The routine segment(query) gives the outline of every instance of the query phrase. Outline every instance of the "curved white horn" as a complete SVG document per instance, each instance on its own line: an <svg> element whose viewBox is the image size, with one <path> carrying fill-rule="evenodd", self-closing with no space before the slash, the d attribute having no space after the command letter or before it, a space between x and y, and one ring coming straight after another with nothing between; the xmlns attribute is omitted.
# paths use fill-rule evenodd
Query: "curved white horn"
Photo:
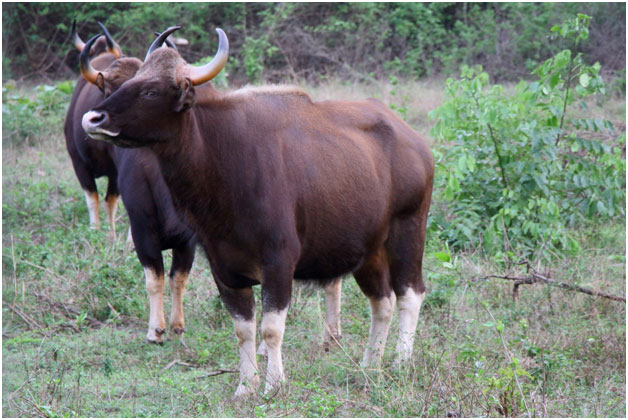
<svg viewBox="0 0 628 420"><path fill-rule="evenodd" d="M229 51L229 45L227 37L223 30L219 28L216 29L219 36L219 43L218 50L215 56L208 64L198 67L188 66L189 70L188 76L190 79L193 85L198 85L206 82L217 76L227 63Z"/></svg>

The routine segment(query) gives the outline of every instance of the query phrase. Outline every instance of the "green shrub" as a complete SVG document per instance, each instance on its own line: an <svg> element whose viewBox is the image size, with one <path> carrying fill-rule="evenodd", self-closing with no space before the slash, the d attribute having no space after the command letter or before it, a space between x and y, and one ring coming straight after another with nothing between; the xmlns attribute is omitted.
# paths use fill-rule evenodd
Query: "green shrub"
<svg viewBox="0 0 628 420"><path fill-rule="evenodd" d="M490 255L495 255L498 259L515 254L527 257L537 252L577 250L578 244L567 232L566 226L597 218L609 218L625 215L625 160L622 156L621 145L625 143L625 136L616 138L612 124L605 120L569 117L567 108L576 103L586 108L585 97L605 92L598 62L591 66L585 64L581 54L567 48L541 64L533 73L537 80L519 83L512 94L508 94L501 85L490 85L489 75L480 68L463 67L460 79L447 81L446 102L429 115L438 120L432 132L433 136L447 145L437 155L437 189L442 191L447 205L444 213L432 219L439 234L456 248L482 247ZM571 39L573 48L588 36L589 16L580 15L551 30L559 35ZM603 140L602 136L614 135L613 141Z"/></svg>
<svg viewBox="0 0 628 420"><path fill-rule="evenodd" d="M52 85L40 85L34 88L33 94L29 95L18 92L14 83L10 82L4 84L2 89L3 146L14 145L34 145L52 134L56 134L62 128L66 110L74 88L74 82L65 81Z"/></svg>

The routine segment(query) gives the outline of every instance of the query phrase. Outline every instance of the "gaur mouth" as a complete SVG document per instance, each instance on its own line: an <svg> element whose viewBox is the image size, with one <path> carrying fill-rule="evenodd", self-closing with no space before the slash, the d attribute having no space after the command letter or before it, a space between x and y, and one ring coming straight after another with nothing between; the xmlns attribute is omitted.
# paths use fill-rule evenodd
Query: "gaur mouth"
<svg viewBox="0 0 628 420"><path fill-rule="evenodd" d="M117 137L119 133L113 133L109 132L102 130L104 131L99 131L91 133L87 133L90 137L96 140L100 140L107 141L113 143L115 139L119 138Z"/></svg>
<svg viewBox="0 0 628 420"><path fill-rule="evenodd" d="M87 133L90 137L96 140L105 141L119 147L126 148L135 148L140 147L143 145L135 141L117 136L113 136L105 134L101 132L96 133Z"/></svg>

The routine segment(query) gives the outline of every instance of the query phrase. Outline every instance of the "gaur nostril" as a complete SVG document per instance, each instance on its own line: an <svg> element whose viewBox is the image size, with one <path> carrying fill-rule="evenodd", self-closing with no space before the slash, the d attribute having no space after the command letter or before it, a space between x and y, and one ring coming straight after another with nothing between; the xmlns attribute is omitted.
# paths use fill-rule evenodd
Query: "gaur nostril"
<svg viewBox="0 0 628 420"><path fill-rule="evenodd" d="M83 129L87 132L99 129L108 125L109 121L109 116L107 112L95 111L90 111L83 115L82 123Z"/></svg>
<svg viewBox="0 0 628 420"><path fill-rule="evenodd" d="M93 123L98 123L103 121L104 120L104 116L103 114L99 114L99 115L94 116L91 121Z"/></svg>
<svg viewBox="0 0 628 420"><path fill-rule="evenodd" d="M107 119L107 114L105 113L94 113L96 114L91 117L90 122L93 124L99 124L103 122Z"/></svg>

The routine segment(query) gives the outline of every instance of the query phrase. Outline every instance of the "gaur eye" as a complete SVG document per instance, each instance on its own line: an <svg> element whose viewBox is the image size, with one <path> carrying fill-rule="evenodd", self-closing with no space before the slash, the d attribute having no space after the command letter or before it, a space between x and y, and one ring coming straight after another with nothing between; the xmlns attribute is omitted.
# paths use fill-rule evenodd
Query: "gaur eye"
<svg viewBox="0 0 628 420"><path fill-rule="evenodd" d="M145 92L145 96L150 97L154 97L158 96L158 92L154 90L149 90Z"/></svg>

